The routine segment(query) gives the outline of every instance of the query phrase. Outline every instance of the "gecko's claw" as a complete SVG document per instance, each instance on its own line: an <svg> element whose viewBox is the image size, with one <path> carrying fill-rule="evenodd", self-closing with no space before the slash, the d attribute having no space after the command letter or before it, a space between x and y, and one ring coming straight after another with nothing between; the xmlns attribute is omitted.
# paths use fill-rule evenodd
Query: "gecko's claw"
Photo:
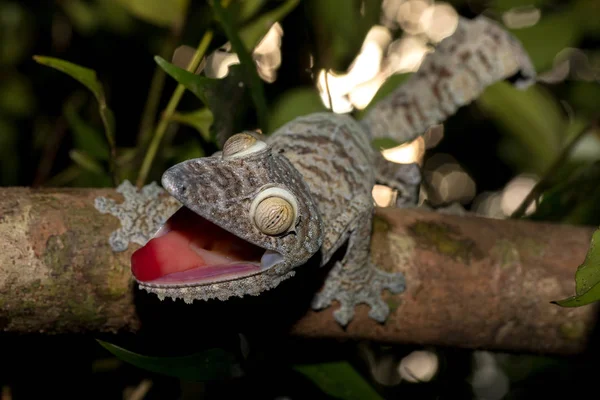
<svg viewBox="0 0 600 400"><path fill-rule="evenodd" d="M354 315L354 307L349 305L352 302L345 302L339 301L343 305L333 313L334 318L340 325L345 326L351 321Z"/></svg>
<svg viewBox="0 0 600 400"><path fill-rule="evenodd" d="M374 320L381 323L385 322L389 314L389 308L382 298L382 290L387 289L396 294L403 292L405 288L405 281L403 273L389 273L378 269L370 263L366 268L362 268L365 272L363 277L345 277L343 273L349 268L338 261L331 271L322 290L315 295L312 304L313 309L318 310L328 307L336 299L340 304L340 308L333 313L334 319L344 327L353 319L355 306L359 304L366 304L370 306L369 317Z"/></svg>
<svg viewBox="0 0 600 400"><path fill-rule="evenodd" d="M375 286L380 287L382 289L387 289L394 294L398 294L403 292L406 287L404 275L401 273L391 273L377 269L374 265L370 268L373 271L374 275L373 279Z"/></svg>
<svg viewBox="0 0 600 400"><path fill-rule="evenodd" d="M370 304L371 308L368 314L370 318L380 323L385 322L389 314L389 306L384 302L380 298L378 300Z"/></svg>

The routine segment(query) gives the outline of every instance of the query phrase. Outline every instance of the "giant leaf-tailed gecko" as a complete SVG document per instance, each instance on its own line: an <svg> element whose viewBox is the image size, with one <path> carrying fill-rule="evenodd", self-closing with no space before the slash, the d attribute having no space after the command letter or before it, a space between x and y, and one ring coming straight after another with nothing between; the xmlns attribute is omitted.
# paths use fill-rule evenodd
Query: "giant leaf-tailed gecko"
<svg viewBox="0 0 600 400"><path fill-rule="evenodd" d="M321 310L337 300L341 306L333 313L340 325L347 325L352 318L356 304L365 303L370 306L369 316L380 323L386 320L390 310L381 297L385 288L397 294L405 289L404 274L383 272L370 261L369 253L374 205L372 189L377 182L399 191L397 206L416 205L421 177L418 164L397 164L386 161L371 143L374 138L389 137L399 142L410 141L453 114L458 108L473 101L488 85L516 75L515 85L525 88L535 80L535 71L527 55L517 40L493 21L481 16L471 20L461 18L454 34L440 43L408 81L372 108L360 122L346 115L318 113L296 118L268 136L245 132L234 135L225 144L222 151L207 157L188 160L171 167L162 175L162 186L183 205L159 232L132 256L132 272L140 287L163 298L183 298L186 302L215 298L224 300L232 296L257 295L294 275L294 270L320 251L321 266L327 264L338 249L347 242L347 251L341 260L336 260L321 291L314 297L313 308Z"/></svg>

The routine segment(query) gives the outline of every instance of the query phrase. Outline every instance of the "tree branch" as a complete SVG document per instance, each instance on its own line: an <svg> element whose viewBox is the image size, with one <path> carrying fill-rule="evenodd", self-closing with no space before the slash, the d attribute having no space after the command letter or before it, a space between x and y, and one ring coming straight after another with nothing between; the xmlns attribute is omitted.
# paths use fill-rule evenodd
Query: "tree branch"
<svg viewBox="0 0 600 400"><path fill-rule="evenodd" d="M250 318L259 329L266 329L261 320L270 321L273 326L283 325L286 316L290 323L279 329L296 336L319 338L365 339L394 343L412 343L533 352L572 354L583 350L595 322L597 307L563 308L550 304L551 300L567 297L574 292L574 272L586 255L593 228L456 216L417 210L377 209L372 244L373 260L384 270L405 272L408 291L399 295L385 294L392 311L384 326L368 319L368 306L359 306L353 320L345 330L338 326L331 315L336 306L320 312L308 311L307 301L297 313L289 311L297 301L292 289L296 280L311 279L314 268L302 268L298 276L257 298L234 299L227 302L214 301L191 305L168 301L161 303L153 296L133 288L128 260L138 245L132 245L124 252L114 253L108 243L110 233L119 228L120 220L109 214L101 214L94 208L94 198L103 196L122 201L121 195L110 189L51 189L1 188L0 196L0 330L16 333L96 333L139 332L159 326L173 328L201 318L205 326L222 326L222 322ZM225 307L251 304L251 311L237 314ZM298 290L310 300L311 292L302 285Z"/></svg>

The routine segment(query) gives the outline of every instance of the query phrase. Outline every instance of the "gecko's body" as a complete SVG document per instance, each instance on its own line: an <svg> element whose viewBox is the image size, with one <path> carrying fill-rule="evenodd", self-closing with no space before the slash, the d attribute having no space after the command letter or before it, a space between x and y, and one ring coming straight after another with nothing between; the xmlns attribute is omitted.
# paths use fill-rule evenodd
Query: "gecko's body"
<svg viewBox="0 0 600 400"><path fill-rule="evenodd" d="M220 265L221 261L193 263L195 255L190 255L192 267L155 279L143 279L133 270L141 287L160 296L193 300L258 294L277 285L294 274L293 270L319 251L323 266L341 246L347 243L347 250L342 260L336 260L321 292L316 295L313 306L320 310L336 299L341 306L333 315L344 326L352 319L355 305L366 302L370 307L370 316L377 321L384 321L390 311L380 296L384 288L396 293L404 290L405 284L403 274L380 271L370 262L369 251L374 204L371 193L375 183L382 183L399 191L397 206L416 204L420 177L418 165L389 163L371 144L375 137L390 137L400 142L411 140L473 100L489 85L520 72L528 83L535 73L525 53L516 40L497 25L482 16L472 21L461 19L453 40L443 40L434 54L427 56L420 70L399 89L374 107L360 123L345 115L318 113L294 119L267 137L244 134L234 135L221 153L208 157L186 161L166 170L162 180L164 188L188 209L211 224L200 222L208 230L222 229L244 242L256 246L263 259L231 255L238 264ZM144 261L161 253L163 238L157 237L140 250ZM195 253L206 259L218 260L203 250ZM210 242L209 250L215 246L212 239L203 239L203 243Z"/></svg>
<svg viewBox="0 0 600 400"><path fill-rule="evenodd" d="M417 190L421 178L417 164L402 165L388 162L372 147L370 134L361 124L348 116L328 113L317 113L299 118L281 128L267 140L273 150L287 158L302 175L319 210L323 223L323 242L320 249L322 265L328 263L334 253L349 240L348 249L344 258L335 264L324 287L313 303L316 308L324 308L337 299L342 306L334 315L341 324L346 324L353 315L354 306L359 303L368 303L371 307L370 317L383 322L389 313L387 305L381 300L381 292L385 287L395 293L403 291L405 286L403 274L397 273L387 273L378 269L370 262L369 253L372 220L374 205L372 190L381 173L397 172L397 176L378 180L388 183L396 177L396 188L401 189L409 196L403 198L409 204L416 202Z"/></svg>

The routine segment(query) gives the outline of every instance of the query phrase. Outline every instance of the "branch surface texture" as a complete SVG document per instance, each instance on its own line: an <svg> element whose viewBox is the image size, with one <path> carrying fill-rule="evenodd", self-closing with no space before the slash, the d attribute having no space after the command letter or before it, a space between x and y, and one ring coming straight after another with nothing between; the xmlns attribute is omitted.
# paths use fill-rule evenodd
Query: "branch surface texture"
<svg viewBox="0 0 600 400"><path fill-rule="evenodd" d="M385 324L379 324L367 317L368 307L358 306L355 317L344 330L331 317L336 305L320 312L311 311L307 304L291 321L282 332L301 337L370 340L393 343L412 343L531 352L570 354L581 352L595 323L597 307L593 305L577 308L560 308L549 301L569 297L575 291L574 276L577 267L585 257L594 228L464 216L456 216L419 210L379 208L375 219L372 243L372 257L376 264L386 271L401 271L406 275L407 291L399 295L385 294L392 313ZM178 318L196 323L198 318L210 325L215 315L235 317L235 311L223 311L218 307L229 307L215 300L205 304L184 305L181 301L158 301L156 297L136 289L130 273L130 255L140 244L129 243L125 251L114 252L108 240L112 233L122 228L120 220L113 215L100 213L93 204L99 196L123 202L122 195L111 189L52 189L0 188L0 330L14 333L91 333L96 334L138 332L145 327L173 325ZM232 304L250 303L252 312L244 314L258 325L262 317L277 326L277 318L264 316L277 313L264 304L255 306L256 298L233 299ZM281 310L294 302L292 283L279 286L263 296ZM216 306L219 311L207 311Z"/></svg>

